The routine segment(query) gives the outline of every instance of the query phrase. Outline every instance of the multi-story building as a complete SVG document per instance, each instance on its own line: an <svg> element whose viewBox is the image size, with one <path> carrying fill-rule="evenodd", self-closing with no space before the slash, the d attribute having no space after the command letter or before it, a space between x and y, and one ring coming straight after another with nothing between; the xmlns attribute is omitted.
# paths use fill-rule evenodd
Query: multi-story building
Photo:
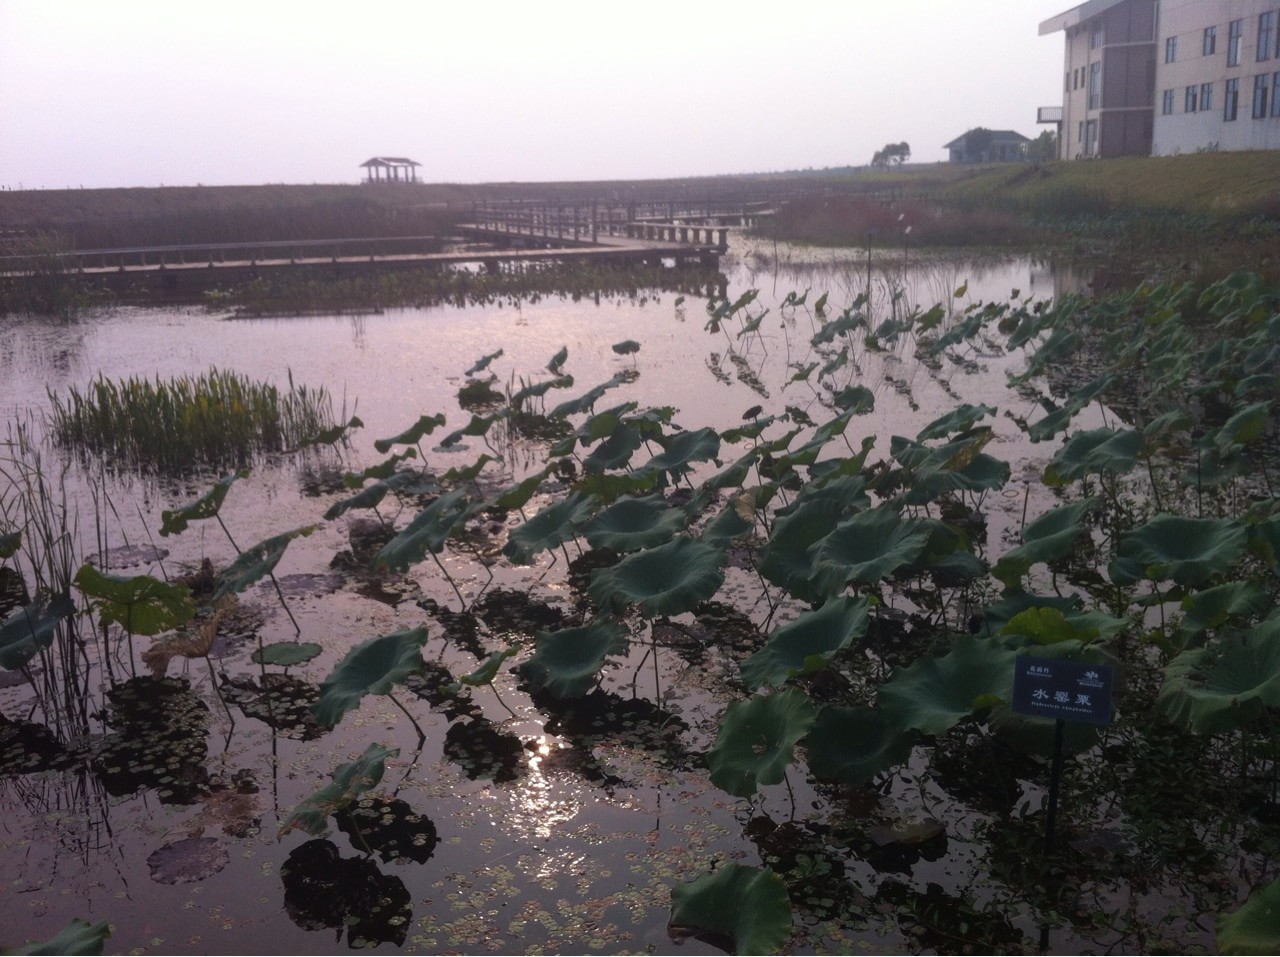
<svg viewBox="0 0 1280 957"><path fill-rule="evenodd" d="M1162 155L1208 149L1238 150L1280 148L1280 0L1089 0L1040 24L1041 36L1061 31L1066 35L1063 112L1059 149L1060 158L1151 154Z"/></svg>

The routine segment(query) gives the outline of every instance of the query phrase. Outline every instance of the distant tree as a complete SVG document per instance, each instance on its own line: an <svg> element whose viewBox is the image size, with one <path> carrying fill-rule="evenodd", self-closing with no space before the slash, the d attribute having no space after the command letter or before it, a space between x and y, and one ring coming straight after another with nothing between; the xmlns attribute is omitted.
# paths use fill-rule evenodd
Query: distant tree
<svg viewBox="0 0 1280 957"><path fill-rule="evenodd" d="M966 159L970 162L981 162L984 154L991 146L993 138L993 132L980 126L969 131L965 136L965 147Z"/></svg>
<svg viewBox="0 0 1280 957"><path fill-rule="evenodd" d="M1034 161L1051 161L1057 158L1057 136L1052 130L1044 130L1027 147L1027 158Z"/></svg>
<svg viewBox="0 0 1280 957"><path fill-rule="evenodd" d="M889 143L873 155L872 165L878 167L884 167L892 163L899 166L910 158L911 151L909 144L904 141L899 143Z"/></svg>

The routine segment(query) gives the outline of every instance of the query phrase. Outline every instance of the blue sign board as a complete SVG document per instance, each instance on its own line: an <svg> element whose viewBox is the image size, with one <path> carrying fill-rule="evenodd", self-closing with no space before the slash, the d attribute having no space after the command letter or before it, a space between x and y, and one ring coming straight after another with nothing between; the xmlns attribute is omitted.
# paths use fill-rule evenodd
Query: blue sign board
<svg viewBox="0 0 1280 957"><path fill-rule="evenodd" d="M1050 659L1021 655L1015 659L1012 711L1023 715L1102 725L1111 723L1111 703L1112 669L1107 665L1073 662L1060 659Z"/></svg>

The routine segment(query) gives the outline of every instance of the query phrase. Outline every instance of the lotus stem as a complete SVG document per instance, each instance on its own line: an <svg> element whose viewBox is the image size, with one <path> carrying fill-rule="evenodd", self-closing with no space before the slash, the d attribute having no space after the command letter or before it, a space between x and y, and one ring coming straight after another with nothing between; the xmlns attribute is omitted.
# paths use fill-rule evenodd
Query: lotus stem
<svg viewBox="0 0 1280 957"><path fill-rule="evenodd" d="M413 716L397 698L388 690L387 696L406 716L413 726L418 735L420 749L426 739L426 737L421 727Z"/></svg>
<svg viewBox="0 0 1280 957"><path fill-rule="evenodd" d="M461 611L465 612L468 606L465 599L454 580L447 570L440 561L436 553L428 549L430 555L455 592L461 604Z"/></svg>

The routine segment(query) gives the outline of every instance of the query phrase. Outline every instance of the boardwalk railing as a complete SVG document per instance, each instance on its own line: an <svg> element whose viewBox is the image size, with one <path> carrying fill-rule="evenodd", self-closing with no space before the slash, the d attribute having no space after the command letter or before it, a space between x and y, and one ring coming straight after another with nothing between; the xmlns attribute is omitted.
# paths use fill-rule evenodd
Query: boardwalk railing
<svg viewBox="0 0 1280 957"><path fill-rule="evenodd" d="M727 247L729 225L750 225L763 213L759 211L718 211L668 208L677 213L673 217L658 215L650 208L640 211L634 206L534 204L527 203L475 204L469 227L491 234L530 238L549 242L597 244L602 236L624 237L636 240L664 242L723 250Z"/></svg>

